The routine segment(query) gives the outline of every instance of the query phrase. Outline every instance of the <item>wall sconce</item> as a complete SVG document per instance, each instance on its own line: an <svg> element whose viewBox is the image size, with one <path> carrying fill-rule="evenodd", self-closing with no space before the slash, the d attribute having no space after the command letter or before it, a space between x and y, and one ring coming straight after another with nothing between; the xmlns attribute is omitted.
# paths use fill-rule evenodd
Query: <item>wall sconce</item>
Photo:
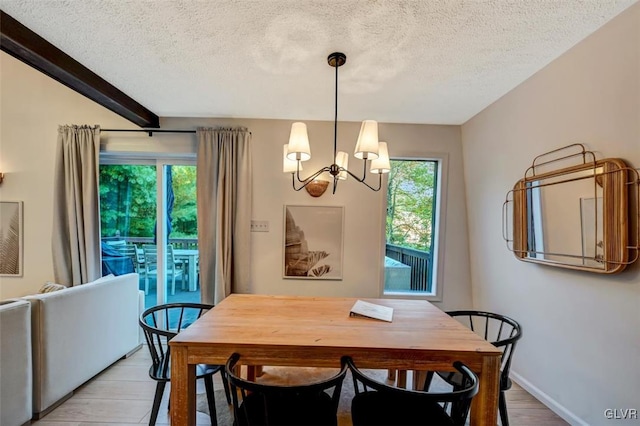
<svg viewBox="0 0 640 426"><path fill-rule="evenodd" d="M2 184L4 177L4 173L0 172L0 184Z"/></svg>

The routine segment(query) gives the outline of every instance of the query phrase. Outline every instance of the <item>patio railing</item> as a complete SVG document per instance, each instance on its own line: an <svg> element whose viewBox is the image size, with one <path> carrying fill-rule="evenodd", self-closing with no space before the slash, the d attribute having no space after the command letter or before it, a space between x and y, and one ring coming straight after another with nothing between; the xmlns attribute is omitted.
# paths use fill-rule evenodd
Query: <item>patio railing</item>
<svg viewBox="0 0 640 426"><path fill-rule="evenodd" d="M410 287L411 291L422 292L432 292L431 277L431 253L411 248L403 247L391 244L386 244L386 256L411 267L411 280Z"/></svg>
<svg viewBox="0 0 640 426"><path fill-rule="evenodd" d="M432 292L431 276L432 272L431 256L429 252L419 250L390 244L386 244L386 256L411 267L411 275L410 290L418 292ZM169 238L169 242L175 249L198 249L198 244L197 238ZM153 237L108 237L103 239L104 241L115 240L122 240L137 244L153 244Z"/></svg>
<svg viewBox="0 0 640 426"><path fill-rule="evenodd" d="M173 245L174 249L198 249L198 242L197 238L175 238L169 237L169 243ZM133 243L137 245L144 244L154 244L154 237L105 237L101 239L106 242L111 241L123 241Z"/></svg>

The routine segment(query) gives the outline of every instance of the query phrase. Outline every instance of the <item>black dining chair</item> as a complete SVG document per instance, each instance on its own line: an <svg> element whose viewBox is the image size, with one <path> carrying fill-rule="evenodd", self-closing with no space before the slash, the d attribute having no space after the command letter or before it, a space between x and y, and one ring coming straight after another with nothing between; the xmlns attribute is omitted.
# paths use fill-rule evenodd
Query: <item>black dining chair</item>
<svg viewBox="0 0 640 426"><path fill-rule="evenodd" d="M512 387L512 382L509 377L509 373L513 354L517 342L522 336L522 328L518 322L506 316L490 312L471 310L447 311L447 314L451 316L491 343L502 351L501 368L499 382L499 413L502 426L509 426L505 392ZM461 388L461 377L459 373L451 372L437 372L438 376L452 386L454 390ZM429 371L426 378L427 389L435 373Z"/></svg>
<svg viewBox="0 0 640 426"><path fill-rule="evenodd" d="M140 316L139 323L143 330L152 360L152 364L149 370L149 376L157 382L155 394L149 425L155 425L160 405L166 384L171 381L171 370L170 349L168 342L182 330L186 328L214 306L213 305L193 303L174 303L155 306L144 311ZM205 386L210 416L212 425L216 425L217 421L213 382L213 374L218 372L222 375L222 379L227 401L230 405L230 396L228 386L224 372L224 366L218 365L198 364L196 368L196 379L203 379Z"/></svg>
<svg viewBox="0 0 640 426"><path fill-rule="evenodd" d="M351 406L352 421L354 426L399 425L427 425L431 426L456 425L465 425L472 399L478 393L478 376L458 360L452 365L462 377L462 385L459 389L449 392L439 393L408 389L391 386L373 379L365 374L356 367L352 359L348 357L347 364L353 377L355 394Z"/></svg>
<svg viewBox="0 0 640 426"><path fill-rule="evenodd" d="M261 425L337 425L337 412L343 381L347 371L346 359L342 358L340 371L330 378L313 383L291 386L273 385L250 381L240 377L236 369L241 358L239 354L233 353L227 362L225 368L231 392L234 415L234 426Z"/></svg>

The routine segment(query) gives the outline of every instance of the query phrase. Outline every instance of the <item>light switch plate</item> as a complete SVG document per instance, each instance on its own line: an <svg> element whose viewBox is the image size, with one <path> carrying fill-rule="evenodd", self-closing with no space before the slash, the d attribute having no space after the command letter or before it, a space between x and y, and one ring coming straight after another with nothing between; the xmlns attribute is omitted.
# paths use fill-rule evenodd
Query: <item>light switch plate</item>
<svg viewBox="0 0 640 426"><path fill-rule="evenodd" d="M252 220L251 223L251 232L269 232L269 222L267 221Z"/></svg>

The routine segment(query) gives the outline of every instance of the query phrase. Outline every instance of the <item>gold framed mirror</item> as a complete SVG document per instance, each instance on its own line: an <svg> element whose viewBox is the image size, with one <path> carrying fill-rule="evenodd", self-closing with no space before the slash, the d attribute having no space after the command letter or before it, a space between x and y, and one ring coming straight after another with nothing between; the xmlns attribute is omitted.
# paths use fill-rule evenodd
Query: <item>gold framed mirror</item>
<svg viewBox="0 0 640 426"><path fill-rule="evenodd" d="M631 168L621 159L612 158L596 160L594 153L586 150L582 144L574 144L538 156L512 190L508 192L503 208L503 235L508 247L519 260L578 270L607 274L618 273L637 260L639 250L638 209L640 180L637 170Z"/></svg>

